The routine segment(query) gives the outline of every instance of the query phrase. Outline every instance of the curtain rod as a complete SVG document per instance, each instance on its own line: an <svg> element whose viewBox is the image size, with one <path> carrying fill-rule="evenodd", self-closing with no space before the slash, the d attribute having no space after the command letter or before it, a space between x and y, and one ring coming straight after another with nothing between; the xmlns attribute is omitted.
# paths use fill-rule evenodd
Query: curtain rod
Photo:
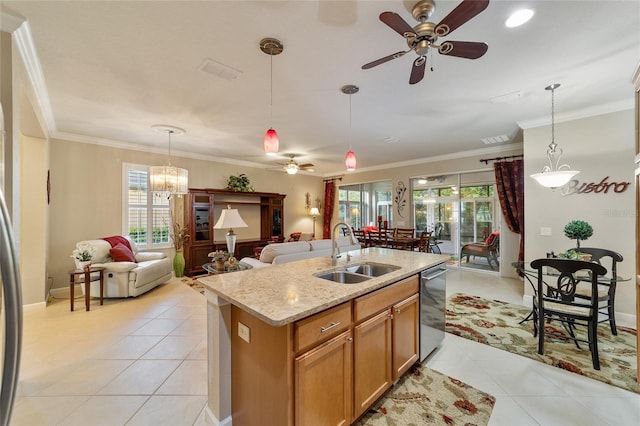
<svg viewBox="0 0 640 426"><path fill-rule="evenodd" d="M481 159L478 161L488 164L489 161L495 161L511 159L518 158L523 158L523 154L518 154L520 155L516 155L501 157L497 157L485 159Z"/></svg>
<svg viewBox="0 0 640 426"><path fill-rule="evenodd" d="M324 182L329 182L339 180L337 181L341 181L343 177L341 176L337 176L339 177L332 177L323 179Z"/></svg>

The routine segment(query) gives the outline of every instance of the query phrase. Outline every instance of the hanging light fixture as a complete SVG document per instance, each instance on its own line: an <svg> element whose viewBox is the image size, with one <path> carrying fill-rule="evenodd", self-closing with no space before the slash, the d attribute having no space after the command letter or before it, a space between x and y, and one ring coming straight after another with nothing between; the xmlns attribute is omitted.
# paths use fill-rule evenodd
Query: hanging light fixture
<svg viewBox="0 0 640 426"><path fill-rule="evenodd" d="M188 193L188 170L171 166L171 137L173 134L180 135L186 133L184 129L173 126L165 125L153 125L152 127L154 130L168 134L168 164L165 166L152 166L149 168L150 184L150 191L157 194L161 194L169 197L172 195Z"/></svg>
<svg viewBox="0 0 640 426"><path fill-rule="evenodd" d="M541 185L548 188L555 189L564 185L570 181L572 177L579 173L579 171L571 170L570 166L566 164L559 165L563 150L557 146L555 142L554 91L561 85L556 83L546 87L545 90L550 90L552 95L551 124L551 134L552 132L551 142L547 150L547 157L549 162L549 166L544 166L541 172L529 176L535 180Z"/></svg>
<svg viewBox="0 0 640 426"><path fill-rule="evenodd" d="M299 165L292 159L284 166L284 171L285 169L286 173L292 175L297 173L299 169Z"/></svg>
<svg viewBox="0 0 640 426"><path fill-rule="evenodd" d="M356 156L352 149L351 144L352 134L351 136L352 119L351 96L359 91L359 87L354 85L345 85L341 87L341 91L345 94L349 94L349 149L345 157L345 164L348 171L354 171L356 168Z"/></svg>
<svg viewBox="0 0 640 426"><path fill-rule="evenodd" d="M260 47L261 51L270 56L270 120L272 124L273 86L273 56L282 53L283 49L283 44L278 40L274 38L265 38L260 41ZM264 150L267 155L272 156L277 155L279 148L279 139L276 130L270 127L265 134L264 139Z"/></svg>

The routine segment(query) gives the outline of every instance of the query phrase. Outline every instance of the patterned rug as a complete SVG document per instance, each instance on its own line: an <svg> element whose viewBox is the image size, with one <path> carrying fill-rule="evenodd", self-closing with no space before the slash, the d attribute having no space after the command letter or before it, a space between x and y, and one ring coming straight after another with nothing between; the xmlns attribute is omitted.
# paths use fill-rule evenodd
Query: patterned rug
<svg viewBox="0 0 640 426"><path fill-rule="evenodd" d="M412 373L404 376L358 421L357 426L376 426L380 425L389 426L436 425L487 425L495 402L494 397L453 378L426 367L414 367ZM188 277L182 277L182 282L200 293L204 292L204 287L195 280Z"/></svg>
<svg viewBox="0 0 640 426"><path fill-rule="evenodd" d="M356 423L357 426L406 426L431 425L487 425L495 402L495 398L456 379L425 367L415 367L411 374L407 374Z"/></svg>
<svg viewBox="0 0 640 426"><path fill-rule="evenodd" d="M517 324L530 313L530 309L526 307L462 294L453 294L447 301L446 332L532 359L634 392L640 393L637 381L636 330L629 328L617 326L618 336L612 335L608 323L601 323L598 327L598 350L601 370L593 369L590 352L586 344L580 344L581 349L577 349L573 341L561 339L546 339L544 348L545 354L540 356L537 352L537 338L533 337L533 324L531 320L521 324ZM554 332L563 332L562 325L551 323L545 327ZM578 327L577 335L586 333L585 327Z"/></svg>

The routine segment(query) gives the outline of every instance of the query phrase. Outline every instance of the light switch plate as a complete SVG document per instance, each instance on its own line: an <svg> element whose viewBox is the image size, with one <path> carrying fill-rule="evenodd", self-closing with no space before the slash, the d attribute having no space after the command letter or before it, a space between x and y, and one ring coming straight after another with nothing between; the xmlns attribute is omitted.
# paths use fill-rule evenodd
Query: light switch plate
<svg viewBox="0 0 640 426"><path fill-rule="evenodd" d="M540 235L543 236L552 236L552 228L550 227L541 227L540 230Z"/></svg>
<svg viewBox="0 0 640 426"><path fill-rule="evenodd" d="M248 343L250 343L250 328L244 324L240 322L238 322L238 335L240 338Z"/></svg>

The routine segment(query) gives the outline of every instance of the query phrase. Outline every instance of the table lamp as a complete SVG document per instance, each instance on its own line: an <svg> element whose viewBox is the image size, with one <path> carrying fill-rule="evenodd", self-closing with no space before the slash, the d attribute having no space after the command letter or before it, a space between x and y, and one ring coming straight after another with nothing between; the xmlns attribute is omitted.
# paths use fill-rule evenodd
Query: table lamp
<svg viewBox="0 0 640 426"><path fill-rule="evenodd" d="M237 209L231 209L230 204L227 209L222 209L220 217L214 226L214 229L229 229L226 235L227 248L229 252L230 256L229 260L234 259L235 251L236 235L233 230L233 228L239 228L248 226L241 217Z"/></svg>
<svg viewBox="0 0 640 426"><path fill-rule="evenodd" d="M313 219L313 232L312 236L315 237L315 232L316 218L319 214L320 215L319 209L317 207L313 207L312 209L311 207L310 214L312 215Z"/></svg>

